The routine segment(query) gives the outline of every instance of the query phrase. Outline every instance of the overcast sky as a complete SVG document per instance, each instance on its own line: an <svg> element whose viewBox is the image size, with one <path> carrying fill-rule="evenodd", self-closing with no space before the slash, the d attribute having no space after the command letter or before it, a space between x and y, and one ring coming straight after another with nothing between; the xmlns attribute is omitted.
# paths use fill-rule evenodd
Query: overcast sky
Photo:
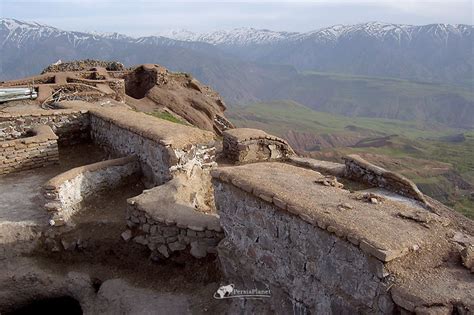
<svg viewBox="0 0 474 315"><path fill-rule="evenodd" d="M366 1L346 0L320 1L316 0L297 1L143 1L62 0L48 1L0 0L0 16L44 23L66 30L110 32L117 32L134 36L155 34L169 29L186 29L199 32L221 29L230 29L238 27L250 27L292 31L307 31L337 24L352 24L371 21L376 21L419 25L433 23L473 24L473 7L472 0L443 0L433 1L391 0Z"/></svg>

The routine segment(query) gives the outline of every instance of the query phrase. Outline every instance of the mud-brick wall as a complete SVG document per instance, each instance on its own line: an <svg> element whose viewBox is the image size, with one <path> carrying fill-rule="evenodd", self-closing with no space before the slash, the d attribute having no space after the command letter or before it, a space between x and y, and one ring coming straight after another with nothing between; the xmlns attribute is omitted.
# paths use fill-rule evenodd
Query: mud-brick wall
<svg viewBox="0 0 474 315"><path fill-rule="evenodd" d="M86 111L66 110L50 111L43 111L36 113L22 113L0 114L0 141L11 140L26 136L27 132L37 125L49 125L59 138L58 143L66 145L75 144L90 140L89 125L89 115Z"/></svg>
<svg viewBox="0 0 474 315"><path fill-rule="evenodd" d="M223 239L224 234L217 223L217 228L212 230L199 226L187 226L165 219L153 218L145 212L140 210L134 205L129 205L127 212L127 225L132 230L127 230L128 235L122 235L127 240L132 237L135 242L147 246L151 251L153 256L157 255L162 258L169 258L174 252L187 251L193 256L197 258L202 258L210 254L216 254L216 247L219 241Z"/></svg>
<svg viewBox="0 0 474 315"><path fill-rule="evenodd" d="M18 171L41 167L57 163L59 159L59 154L58 149L57 138L48 126L41 126L34 128L34 132L38 134L31 137L0 142L0 174L5 174Z"/></svg>
<svg viewBox="0 0 474 315"><path fill-rule="evenodd" d="M220 218L220 222L225 232L225 239L218 245L218 254L225 274L236 287L255 288L255 281L261 287L268 285L272 292L272 297L268 299L271 311L281 314L293 314L296 307L301 314L353 314L392 313L394 305L388 291L388 284L384 284L384 267L382 262L362 252L358 247L339 237L304 221L298 217L227 183L215 181L215 198Z"/></svg>

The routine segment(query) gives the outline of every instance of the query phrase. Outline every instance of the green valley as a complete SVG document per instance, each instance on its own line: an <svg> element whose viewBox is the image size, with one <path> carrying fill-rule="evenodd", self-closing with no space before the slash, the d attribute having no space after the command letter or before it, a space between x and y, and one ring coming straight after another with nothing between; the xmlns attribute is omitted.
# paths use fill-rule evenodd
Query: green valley
<svg viewBox="0 0 474 315"><path fill-rule="evenodd" d="M388 169L400 172L417 183L422 191L474 219L474 130L458 129L443 126L442 124L373 118L349 117L315 111L296 102L284 100L253 104L243 107L232 107L226 115L239 127L259 128L286 138L299 153L316 158L339 161L344 154L359 153L372 162Z"/></svg>

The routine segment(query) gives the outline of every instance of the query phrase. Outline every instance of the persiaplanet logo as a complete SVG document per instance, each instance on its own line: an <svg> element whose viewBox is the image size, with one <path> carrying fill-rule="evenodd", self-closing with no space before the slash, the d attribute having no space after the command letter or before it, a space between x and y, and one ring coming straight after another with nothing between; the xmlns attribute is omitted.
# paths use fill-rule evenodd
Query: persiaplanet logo
<svg viewBox="0 0 474 315"><path fill-rule="evenodd" d="M236 288L234 284L230 284L223 286L219 287L214 294L214 298L217 299L240 298L256 299L265 298L269 298L271 295L271 291L268 287L268 285L266 289L260 289L256 288L250 289L240 289Z"/></svg>

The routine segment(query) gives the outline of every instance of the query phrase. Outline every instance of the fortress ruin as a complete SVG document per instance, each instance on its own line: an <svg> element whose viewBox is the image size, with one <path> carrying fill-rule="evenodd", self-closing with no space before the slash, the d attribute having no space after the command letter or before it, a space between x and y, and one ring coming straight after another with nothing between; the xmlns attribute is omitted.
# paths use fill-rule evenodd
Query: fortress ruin
<svg viewBox="0 0 474 315"><path fill-rule="evenodd" d="M3 271L0 277L0 313L17 311L39 300L48 301L54 305L68 299L85 314L213 313L342 314L474 314L474 226L473 222L420 192L412 182L402 176L368 163L358 156L347 156L342 164L299 157L284 140L259 130L235 127L224 116L225 106L218 94L188 75L172 73L158 65L143 65L127 70L120 63L85 61L47 67L41 76L2 83L2 87L33 87L39 93L36 100L12 101L0 104L0 263ZM217 289L230 285L232 289L259 289L272 293L259 299L231 298L233 294L216 295Z"/></svg>

